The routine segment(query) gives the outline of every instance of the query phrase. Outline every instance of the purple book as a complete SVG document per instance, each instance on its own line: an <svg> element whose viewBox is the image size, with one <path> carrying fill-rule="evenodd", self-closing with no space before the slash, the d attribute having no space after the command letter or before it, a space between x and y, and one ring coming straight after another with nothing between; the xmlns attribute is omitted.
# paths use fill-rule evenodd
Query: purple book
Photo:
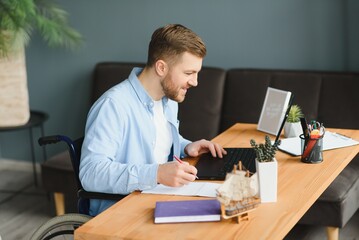
<svg viewBox="0 0 359 240"><path fill-rule="evenodd" d="M188 222L193 222L216 221L220 221L221 215L220 204L215 198L210 200L195 200L173 201L164 201L156 202L156 206L154 216L154 223L165 223Z"/></svg>

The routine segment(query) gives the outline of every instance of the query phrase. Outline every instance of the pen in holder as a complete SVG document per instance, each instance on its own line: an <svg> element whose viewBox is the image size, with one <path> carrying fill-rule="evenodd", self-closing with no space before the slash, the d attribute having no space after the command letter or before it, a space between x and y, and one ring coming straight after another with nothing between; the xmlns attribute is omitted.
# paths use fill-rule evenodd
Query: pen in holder
<svg viewBox="0 0 359 240"><path fill-rule="evenodd" d="M301 161L305 163L321 163L323 160L323 153L322 155L323 149L323 138L324 134L320 136L314 136L316 137L311 136L305 137L304 134L300 134L301 142L301 146L302 152Z"/></svg>

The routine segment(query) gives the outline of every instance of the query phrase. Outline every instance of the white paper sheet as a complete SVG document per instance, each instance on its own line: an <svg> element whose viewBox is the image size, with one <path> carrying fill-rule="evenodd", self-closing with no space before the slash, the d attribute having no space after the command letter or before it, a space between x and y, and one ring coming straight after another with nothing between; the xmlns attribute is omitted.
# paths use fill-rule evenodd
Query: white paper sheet
<svg viewBox="0 0 359 240"><path fill-rule="evenodd" d="M221 184L217 183L203 182L192 182L187 185L185 185L181 187L171 187L165 186L161 184L157 185L154 189L146 190L142 191L142 193L151 194L162 194L173 195L194 196L215 197L216 197L216 190Z"/></svg>
<svg viewBox="0 0 359 240"><path fill-rule="evenodd" d="M326 131L323 140L323 151L333 149L351 146L359 144L359 142L355 140L339 134L332 132ZM280 144L279 149L285 152L287 152L293 155L297 156L301 155L301 140L299 137L291 138L282 139Z"/></svg>

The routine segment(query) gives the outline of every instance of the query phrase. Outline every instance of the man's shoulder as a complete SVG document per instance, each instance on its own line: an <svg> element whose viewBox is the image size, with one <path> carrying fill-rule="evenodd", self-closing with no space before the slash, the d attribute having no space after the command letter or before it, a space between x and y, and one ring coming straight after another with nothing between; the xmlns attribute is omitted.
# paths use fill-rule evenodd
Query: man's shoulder
<svg viewBox="0 0 359 240"><path fill-rule="evenodd" d="M128 94L130 94L131 85L128 80L128 79L125 80L115 85L106 91L103 95L104 97L115 98L127 95Z"/></svg>

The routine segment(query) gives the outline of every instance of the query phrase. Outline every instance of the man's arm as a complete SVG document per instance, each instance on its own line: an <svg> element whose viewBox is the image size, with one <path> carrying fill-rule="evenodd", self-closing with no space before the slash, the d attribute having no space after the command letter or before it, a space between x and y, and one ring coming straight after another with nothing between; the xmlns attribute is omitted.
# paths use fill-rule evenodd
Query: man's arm
<svg viewBox="0 0 359 240"><path fill-rule="evenodd" d="M80 166L80 179L84 188L89 191L126 194L136 190L142 190L154 187L157 183L157 174L158 164L152 163L147 159L150 154L148 151L138 149L134 150L133 145L128 143L128 139L124 132L128 124L125 119L123 111L109 99L105 98L98 102L90 111L86 125L86 132L82 150Z"/></svg>

